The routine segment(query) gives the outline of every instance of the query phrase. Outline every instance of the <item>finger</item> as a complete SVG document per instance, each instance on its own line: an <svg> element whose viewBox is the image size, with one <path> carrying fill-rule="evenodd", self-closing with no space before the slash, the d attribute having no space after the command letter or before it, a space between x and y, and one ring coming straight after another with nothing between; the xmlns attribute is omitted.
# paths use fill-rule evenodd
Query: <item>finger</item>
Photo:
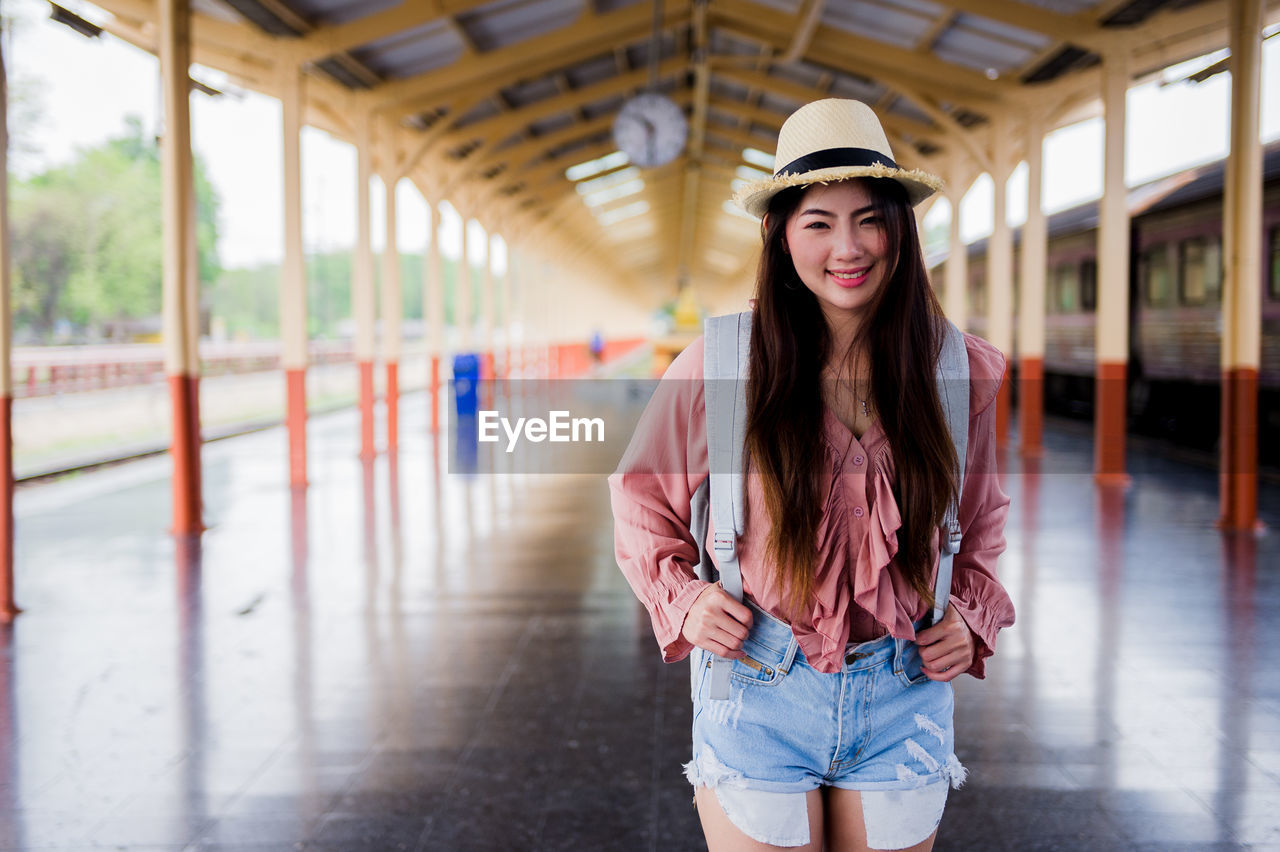
<svg viewBox="0 0 1280 852"><path fill-rule="evenodd" d="M713 619L710 623L713 630L719 630L734 637L740 642L746 639L750 632L747 626L734 619L726 613L717 618Z"/></svg>
<svg viewBox="0 0 1280 852"><path fill-rule="evenodd" d="M727 630L721 629L715 629L709 635L710 638L729 649L737 651L743 647L745 637L740 637Z"/></svg>
<svg viewBox="0 0 1280 852"><path fill-rule="evenodd" d="M730 648L719 642L712 639L703 639L695 644L699 647L712 652L718 656L733 659L738 659L745 656L742 651Z"/></svg>
<svg viewBox="0 0 1280 852"><path fill-rule="evenodd" d="M749 629L753 623L753 612L746 606L732 597L725 593L723 602L724 604L723 608L725 613L737 622Z"/></svg>
<svg viewBox="0 0 1280 852"><path fill-rule="evenodd" d="M945 655L938 659L924 665L924 669L936 672L941 672L951 669L957 669L966 670L971 664L973 656L962 650Z"/></svg>
<svg viewBox="0 0 1280 852"><path fill-rule="evenodd" d="M965 671L958 666L949 668L947 671L936 672L925 669L924 674L930 680L936 682L947 683L952 681Z"/></svg>

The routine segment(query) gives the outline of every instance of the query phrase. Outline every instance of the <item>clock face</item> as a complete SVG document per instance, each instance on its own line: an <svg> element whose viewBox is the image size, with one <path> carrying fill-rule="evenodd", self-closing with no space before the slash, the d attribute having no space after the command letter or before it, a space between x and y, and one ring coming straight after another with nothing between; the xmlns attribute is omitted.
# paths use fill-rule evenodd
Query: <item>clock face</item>
<svg viewBox="0 0 1280 852"><path fill-rule="evenodd" d="M688 126L684 113L678 105L664 96L650 93L637 96L626 103L617 115L613 127L614 142L627 155L633 164L645 168L660 166L674 160L683 149L686 141Z"/></svg>

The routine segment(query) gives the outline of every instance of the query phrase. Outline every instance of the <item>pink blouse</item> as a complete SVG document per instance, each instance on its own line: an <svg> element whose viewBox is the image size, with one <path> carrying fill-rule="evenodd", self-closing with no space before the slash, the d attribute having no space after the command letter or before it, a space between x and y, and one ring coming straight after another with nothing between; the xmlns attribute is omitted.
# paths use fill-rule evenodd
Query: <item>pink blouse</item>
<svg viewBox="0 0 1280 852"><path fill-rule="evenodd" d="M617 560L626 578L649 613L666 662L684 659L693 647L680 634L688 610L707 584L695 576L698 552L689 529L691 496L708 475L703 387L703 338L697 339L673 362L643 415L617 473L610 477ZM839 672L847 643L885 636L914 639L913 623L926 615L928 606L893 566L901 520L891 487L895 477L890 449L877 420L858 440L828 408L825 419L826 501L818 532L815 594L811 609L791 626L809 663L822 672ZM963 542L954 560L950 601L977 637L978 652L969 673L982 678L999 630L1014 623L1014 608L995 574L996 559L1006 546L1003 531L1010 500L1000 487L995 467L995 398L1004 370L1004 358L993 345L967 333L965 339L970 368L970 415L968 456L959 513ZM784 609L766 547L770 522L758 478L748 473L746 527L738 548L744 593L764 610L780 617ZM936 534L933 545L935 571L939 543ZM705 544L714 557L711 529Z"/></svg>

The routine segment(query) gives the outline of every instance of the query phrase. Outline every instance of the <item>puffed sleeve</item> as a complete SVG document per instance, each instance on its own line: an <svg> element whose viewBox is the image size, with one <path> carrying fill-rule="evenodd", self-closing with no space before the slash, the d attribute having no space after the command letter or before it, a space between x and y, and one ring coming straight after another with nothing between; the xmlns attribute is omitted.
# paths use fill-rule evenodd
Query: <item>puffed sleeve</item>
<svg viewBox="0 0 1280 852"><path fill-rule="evenodd" d="M997 578L996 559L1005 548L1004 528L1009 511L1010 500L1000 486L996 466L995 439L995 397L1004 374L1004 358L990 343L965 334L969 356L971 384L969 437L966 468L959 510L959 520L963 536L960 549L954 559L950 604L956 607L978 640L975 661L968 673L978 678L985 677L985 660L993 654L998 631L1014 623L1014 608L1011 599Z"/></svg>
<svg viewBox="0 0 1280 852"><path fill-rule="evenodd" d="M645 409L617 471L609 479L614 520L615 554L619 565L630 586L649 612L657 641L667 663L684 659L693 648L680 634L689 608L708 583L697 578L695 570L700 552L690 531L690 498L707 476L707 459L703 389L703 343L701 337L683 351L667 371Z"/></svg>

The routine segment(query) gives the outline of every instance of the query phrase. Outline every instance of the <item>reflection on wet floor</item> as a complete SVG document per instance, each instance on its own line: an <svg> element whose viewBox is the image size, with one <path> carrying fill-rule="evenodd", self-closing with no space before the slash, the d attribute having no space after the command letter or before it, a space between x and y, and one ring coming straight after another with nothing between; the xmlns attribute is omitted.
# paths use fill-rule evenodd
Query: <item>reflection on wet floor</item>
<svg viewBox="0 0 1280 852"><path fill-rule="evenodd" d="M19 492L18 589L26 613L0 639L0 848L256 849L698 849L703 844L680 765L688 757L688 669L660 663L647 620L613 563L607 488L601 475L449 474L448 441L428 435L421 396L404 398L399 456L362 462L352 413L316 418L311 425L311 488L289 490L282 432L267 432L209 445L204 452L208 530L200 543L168 537L167 465L155 459ZM951 798L937 849L1149 849L1280 848L1280 546L1276 536L1226 538L1215 531L1217 480L1212 473L1135 455L1129 491L1098 490L1088 475L1088 441L1051 427L1047 456L1035 465L1009 458L1004 481L1014 500L1001 572L1018 606L1018 625L1004 635L986 682L962 681L957 688L958 749L972 780ZM1262 494L1266 521L1280 527L1280 493L1271 485Z"/></svg>

